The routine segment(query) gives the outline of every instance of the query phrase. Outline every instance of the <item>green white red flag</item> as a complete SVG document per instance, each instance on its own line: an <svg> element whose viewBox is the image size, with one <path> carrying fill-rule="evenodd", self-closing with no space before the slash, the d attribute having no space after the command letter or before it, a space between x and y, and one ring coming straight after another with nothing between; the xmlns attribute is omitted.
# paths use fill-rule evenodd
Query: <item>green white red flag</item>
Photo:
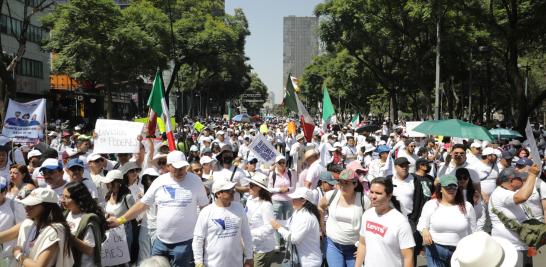
<svg viewBox="0 0 546 267"><path fill-rule="evenodd" d="M148 100L147 104L150 108L148 119L148 132L151 136L155 133L157 124L157 119L160 115L165 123L165 131L167 138L170 152L171 151L175 150L175 145L171 122L168 107L164 95L164 89L163 82L161 77L161 73L162 72L158 71L155 76L153 83L153 87Z"/></svg>

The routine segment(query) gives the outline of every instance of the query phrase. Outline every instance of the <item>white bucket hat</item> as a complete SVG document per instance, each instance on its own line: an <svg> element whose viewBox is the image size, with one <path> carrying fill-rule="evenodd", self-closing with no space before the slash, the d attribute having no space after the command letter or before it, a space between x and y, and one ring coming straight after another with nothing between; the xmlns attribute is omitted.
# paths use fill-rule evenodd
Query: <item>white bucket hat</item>
<svg viewBox="0 0 546 267"><path fill-rule="evenodd" d="M267 186L268 182L268 178L266 175L259 172L256 172L250 179L246 178L243 179L245 179L249 182L256 185L269 192L271 192L270 191Z"/></svg>
<svg viewBox="0 0 546 267"><path fill-rule="evenodd" d="M465 237L459 241L451 259L451 267L512 267L516 265L518 257L516 248L508 241L499 237L493 237L484 232L480 231Z"/></svg>
<svg viewBox="0 0 546 267"><path fill-rule="evenodd" d="M51 189L45 188L36 188L25 198L18 201L21 203L25 206L32 206L37 205L43 203L53 203L57 204L59 199L58 198L57 194Z"/></svg>

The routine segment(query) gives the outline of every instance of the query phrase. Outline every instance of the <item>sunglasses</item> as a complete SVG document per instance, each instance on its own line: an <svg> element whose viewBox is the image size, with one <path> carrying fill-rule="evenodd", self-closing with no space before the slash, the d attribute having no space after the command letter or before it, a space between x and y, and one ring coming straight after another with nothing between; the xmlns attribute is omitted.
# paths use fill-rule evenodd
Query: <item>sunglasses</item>
<svg viewBox="0 0 546 267"><path fill-rule="evenodd" d="M447 186L443 186L444 189L449 190L456 190L458 189L458 185L451 184Z"/></svg>

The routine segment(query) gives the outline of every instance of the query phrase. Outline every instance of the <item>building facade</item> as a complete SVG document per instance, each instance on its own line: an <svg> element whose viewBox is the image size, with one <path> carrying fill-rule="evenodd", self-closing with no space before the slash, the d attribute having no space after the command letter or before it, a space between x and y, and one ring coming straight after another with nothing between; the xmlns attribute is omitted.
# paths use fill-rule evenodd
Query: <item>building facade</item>
<svg viewBox="0 0 546 267"><path fill-rule="evenodd" d="M27 100L40 98L46 96L49 89L50 55L41 49L40 43L48 37L48 31L42 27L40 20L45 12L39 12L32 17L27 32L27 39L25 52L22 59L16 67L14 75L16 80L17 88L17 98L20 100ZM15 55L20 47L17 39L21 34L21 30L23 26L24 6L24 0L7 0L3 2L2 12L0 15L0 31L3 53L10 55ZM38 3L38 0L30 0L30 5Z"/></svg>
<svg viewBox="0 0 546 267"><path fill-rule="evenodd" d="M290 16L284 17L283 24L283 84L286 82L288 73L300 79L304 71L307 66L312 63L312 59L319 54L319 39L317 34L318 26L318 17L303 17Z"/></svg>

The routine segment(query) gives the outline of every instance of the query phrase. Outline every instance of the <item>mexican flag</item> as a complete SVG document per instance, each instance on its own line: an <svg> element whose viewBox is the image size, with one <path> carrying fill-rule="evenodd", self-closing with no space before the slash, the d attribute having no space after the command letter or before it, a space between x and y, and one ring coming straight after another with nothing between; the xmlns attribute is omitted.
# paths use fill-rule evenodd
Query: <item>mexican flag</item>
<svg viewBox="0 0 546 267"><path fill-rule="evenodd" d="M290 75L290 79L295 92L298 93L300 93L299 80L297 77Z"/></svg>
<svg viewBox="0 0 546 267"><path fill-rule="evenodd" d="M352 128L357 129L355 128L359 127L359 125L361 121L360 117L360 113L358 113L352 118L351 123Z"/></svg>
<svg viewBox="0 0 546 267"><path fill-rule="evenodd" d="M290 111L294 111L292 112L298 113L298 106L296 100L296 95L293 84L291 80L291 75L289 72L288 78L286 84L284 97L283 102L283 106L287 108Z"/></svg>
<svg viewBox="0 0 546 267"><path fill-rule="evenodd" d="M322 113L322 117L323 129L326 129L328 125L329 124L336 119L334 119L335 113L334 108L328 92L328 90L326 86L324 86L323 91L323 98Z"/></svg>
<svg viewBox="0 0 546 267"><path fill-rule="evenodd" d="M150 108L149 113L148 127L148 131L149 135L155 134L158 115L162 117L163 121L165 121L165 130L168 141L170 151L175 150L175 145L171 122L169 118L169 112L164 95L164 89L160 71L158 71L154 79L153 83L153 87L148 100L147 104Z"/></svg>
<svg viewBox="0 0 546 267"><path fill-rule="evenodd" d="M312 118L297 95L295 95L298 109L298 113L300 120L300 127L302 128L305 138L307 142L311 142L312 140L313 133L315 126L315 124Z"/></svg>

